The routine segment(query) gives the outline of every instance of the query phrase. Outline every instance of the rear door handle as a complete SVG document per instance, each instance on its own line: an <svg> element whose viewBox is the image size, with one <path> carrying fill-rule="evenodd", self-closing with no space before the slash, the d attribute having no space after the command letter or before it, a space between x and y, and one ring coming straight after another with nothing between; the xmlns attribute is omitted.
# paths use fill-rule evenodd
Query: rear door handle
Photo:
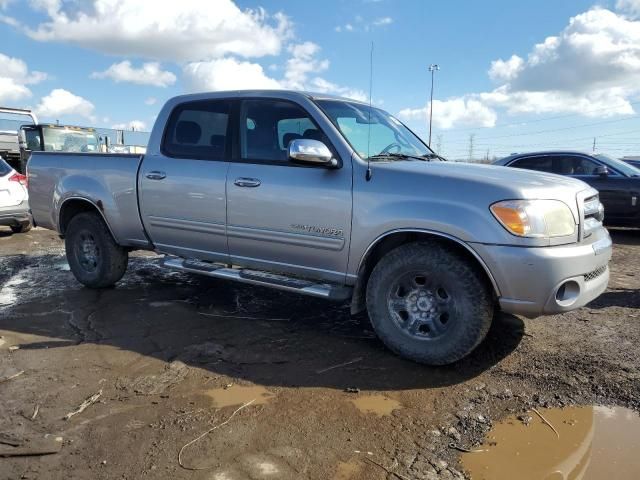
<svg viewBox="0 0 640 480"><path fill-rule="evenodd" d="M146 174L146 178L153 180L161 180L166 178L166 173L161 171L151 171Z"/></svg>
<svg viewBox="0 0 640 480"><path fill-rule="evenodd" d="M234 184L239 187L248 187L252 188L257 187L261 185L261 181L259 179L243 177L242 177L235 179Z"/></svg>

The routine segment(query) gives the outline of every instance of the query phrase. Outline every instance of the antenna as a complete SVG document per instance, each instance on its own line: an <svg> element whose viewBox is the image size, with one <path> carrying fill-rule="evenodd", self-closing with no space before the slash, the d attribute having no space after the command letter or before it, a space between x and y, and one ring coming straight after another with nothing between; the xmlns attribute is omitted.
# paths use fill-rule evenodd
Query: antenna
<svg viewBox="0 0 640 480"><path fill-rule="evenodd" d="M371 126L371 119L372 97L373 68L373 56L374 44L372 40L371 44L370 57L370 71L369 94L368 126L367 151L367 168L365 177L366 181L370 181L372 176L372 172L370 166L370 148Z"/></svg>

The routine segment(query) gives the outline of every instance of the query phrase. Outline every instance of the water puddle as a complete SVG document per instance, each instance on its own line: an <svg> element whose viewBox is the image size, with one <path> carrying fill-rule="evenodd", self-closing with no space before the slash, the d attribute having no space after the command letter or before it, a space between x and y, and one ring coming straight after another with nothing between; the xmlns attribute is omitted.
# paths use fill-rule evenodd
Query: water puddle
<svg viewBox="0 0 640 480"><path fill-rule="evenodd" d="M390 415L395 410L402 408L402 405L397 401L379 394L375 395L361 396L350 401L355 405L357 409L366 414L372 413L378 416Z"/></svg>
<svg viewBox="0 0 640 480"><path fill-rule="evenodd" d="M614 479L619 480L635 480L640 478L640 416L633 411L623 408L589 407L558 409L539 409L540 414L553 426L557 433L534 412L530 412L530 420L528 426L514 416L509 417L502 423L495 425L476 452L462 454L462 464L473 480L588 480Z"/></svg>
<svg viewBox="0 0 640 480"><path fill-rule="evenodd" d="M60 263L55 264L55 268L60 271L70 271L70 267L68 263L65 261Z"/></svg>
<svg viewBox="0 0 640 480"><path fill-rule="evenodd" d="M227 388L218 388L205 391L204 394L212 399L215 407L220 408L231 406L239 406L254 400L252 405L265 404L272 399L275 395L271 393L263 387L259 386L247 386L233 385Z"/></svg>
<svg viewBox="0 0 640 480"><path fill-rule="evenodd" d="M355 477L362 470L362 465L354 460L347 462L340 462L337 467L334 475L332 480L350 480Z"/></svg>

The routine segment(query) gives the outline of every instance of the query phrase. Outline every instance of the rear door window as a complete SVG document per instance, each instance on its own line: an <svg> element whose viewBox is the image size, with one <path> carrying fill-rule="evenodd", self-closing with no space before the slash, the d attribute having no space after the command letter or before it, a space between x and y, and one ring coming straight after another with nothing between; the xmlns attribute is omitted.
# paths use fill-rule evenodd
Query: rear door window
<svg viewBox="0 0 640 480"><path fill-rule="evenodd" d="M216 160L224 160L228 158L230 150L230 123L231 102L227 100L211 100L185 103L175 108L170 117L165 134L162 152L171 157Z"/></svg>
<svg viewBox="0 0 640 480"><path fill-rule="evenodd" d="M521 158L511 163L509 166L513 167L544 172L553 173L553 169L552 158L548 156L538 156L536 157L527 157Z"/></svg>

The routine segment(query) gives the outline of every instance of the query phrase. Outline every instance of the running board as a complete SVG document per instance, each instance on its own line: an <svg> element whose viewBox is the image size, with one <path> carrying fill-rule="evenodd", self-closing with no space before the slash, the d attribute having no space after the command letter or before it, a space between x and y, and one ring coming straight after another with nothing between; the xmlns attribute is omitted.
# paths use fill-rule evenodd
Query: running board
<svg viewBox="0 0 640 480"><path fill-rule="evenodd" d="M261 271L248 269L230 268L226 265L171 256L163 258L161 265L168 268L186 272L202 274L211 277L238 281L239 282L268 287L337 301L349 299L352 293L351 287L332 284L318 283L293 277Z"/></svg>

